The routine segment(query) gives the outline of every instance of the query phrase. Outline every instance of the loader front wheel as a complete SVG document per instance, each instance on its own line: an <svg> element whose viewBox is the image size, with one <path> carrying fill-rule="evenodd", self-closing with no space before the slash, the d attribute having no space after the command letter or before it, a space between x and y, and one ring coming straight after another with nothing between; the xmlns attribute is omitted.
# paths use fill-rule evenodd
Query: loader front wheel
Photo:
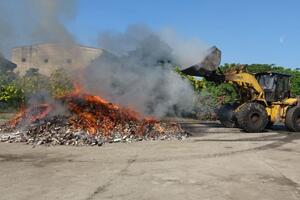
<svg viewBox="0 0 300 200"><path fill-rule="evenodd" d="M218 109L218 110L217 114L220 122L224 127L228 128L232 128L236 127L236 120L234 114L234 110L236 109L237 105L227 103L223 105Z"/></svg>
<svg viewBox="0 0 300 200"><path fill-rule="evenodd" d="M287 128L291 131L296 132L300 132L300 107L296 106L295 107L291 107L293 108L288 109L285 120L285 124Z"/></svg>
<svg viewBox="0 0 300 200"><path fill-rule="evenodd" d="M240 107L238 111L236 112L236 116L239 127L247 132L259 132L263 131L266 127L268 122L268 118L266 110L264 106L258 103L254 102L249 102L251 103L246 103Z"/></svg>

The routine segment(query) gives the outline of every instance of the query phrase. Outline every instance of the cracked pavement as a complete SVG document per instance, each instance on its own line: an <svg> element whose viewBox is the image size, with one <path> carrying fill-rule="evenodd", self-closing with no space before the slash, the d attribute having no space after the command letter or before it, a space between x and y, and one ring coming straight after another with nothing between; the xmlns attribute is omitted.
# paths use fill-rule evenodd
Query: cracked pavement
<svg viewBox="0 0 300 200"><path fill-rule="evenodd" d="M194 136L184 141L146 141L128 144L108 144L101 147L76 147L62 146L48 147L40 146L33 148L29 145L0 143L0 174L1 178L0 187L0 199L64 199L81 200L104 199L178 199L249 200L259 199L270 200L300 200L300 134L287 132L280 130L274 130L261 133L243 133L236 129L226 129L212 125L193 123L185 123L184 125Z"/></svg>

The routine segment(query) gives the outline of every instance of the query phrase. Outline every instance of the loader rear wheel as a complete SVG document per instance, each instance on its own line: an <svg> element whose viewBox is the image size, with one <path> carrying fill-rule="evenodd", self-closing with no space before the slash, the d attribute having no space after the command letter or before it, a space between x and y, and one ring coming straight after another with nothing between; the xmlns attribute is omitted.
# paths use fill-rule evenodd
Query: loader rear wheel
<svg viewBox="0 0 300 200"><path fill-rule="evenodd" d="M236 114L237 121L240 128L245 130L247 132L259 132L263 131L266 127L268 122L268 118L266 110L264 106L258 103L252 102L250 103L246 103L240 107Z"/></svg>
<svg viewBox="0 0 300 200"><path fill-rule="evenodd" d="M285 124L287 128L291 131L298 132L300 132L300 107L296 106L294 107L293 107L289 109L288 109L285 120Z"/></svg>
<svg viewBox="0 0 300 200"><path fill-rule="evenodd" d="M232 128L236 127L236 120L234 115L234 111L237 107L238 106L234 104L230 104L229 103L222 105L218 110L217 114L220 122L224 127L228 128Z"/></svg>

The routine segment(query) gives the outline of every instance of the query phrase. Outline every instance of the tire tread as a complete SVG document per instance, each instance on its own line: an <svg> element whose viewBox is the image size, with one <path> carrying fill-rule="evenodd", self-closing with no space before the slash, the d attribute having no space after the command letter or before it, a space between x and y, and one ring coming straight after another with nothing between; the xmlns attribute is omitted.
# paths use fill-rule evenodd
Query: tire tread
<svg viewBox="0 0 300 200"><path fill-rule="evenodd" d="M295 120L295 115L300 115L300 108L299 106L295 106L293 107L288 109L286 115L285 120L285 124L286 128L290 131L296 132L300 132L299 128L300 127L295 124L297 122L293 121Z"/></svg>
<svg viewBox="0 0 300 200"><path fill-rule="evenodd" d="M243 105L242 106L236 114L237 121L240 128L245 130L247 132L259 132L263 131L266 127L268 122L268 117L264 106L258 103L254 102L249 102L251 103L246 103ZM251 127L249 126L247 121L247 117L250 111L254 109L258 111L262 114L262 125L259 127Z"/></svg>

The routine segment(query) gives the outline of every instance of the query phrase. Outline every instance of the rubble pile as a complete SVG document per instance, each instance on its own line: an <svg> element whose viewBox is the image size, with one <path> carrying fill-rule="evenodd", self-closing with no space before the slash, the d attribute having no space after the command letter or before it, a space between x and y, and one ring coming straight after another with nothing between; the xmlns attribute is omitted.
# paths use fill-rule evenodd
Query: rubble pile
<svg viewBox="0 0 300 200"><path fill-rule="evenodd" d="M63 114L55 114L55 105L45 104L38 105L21 111L16 117L0 127L0 141L5 142L22 142L34 145L74 145L78 146L89 145L97 145L101 146L105 143L122 142L129 142L147 140L183 139L187 137L187 133L176 123L168 122L163 122L152 119L141 118L136 112L110 103L97 96L86 94L73 93L59 98L59 100L68 110Z"/></svg>

